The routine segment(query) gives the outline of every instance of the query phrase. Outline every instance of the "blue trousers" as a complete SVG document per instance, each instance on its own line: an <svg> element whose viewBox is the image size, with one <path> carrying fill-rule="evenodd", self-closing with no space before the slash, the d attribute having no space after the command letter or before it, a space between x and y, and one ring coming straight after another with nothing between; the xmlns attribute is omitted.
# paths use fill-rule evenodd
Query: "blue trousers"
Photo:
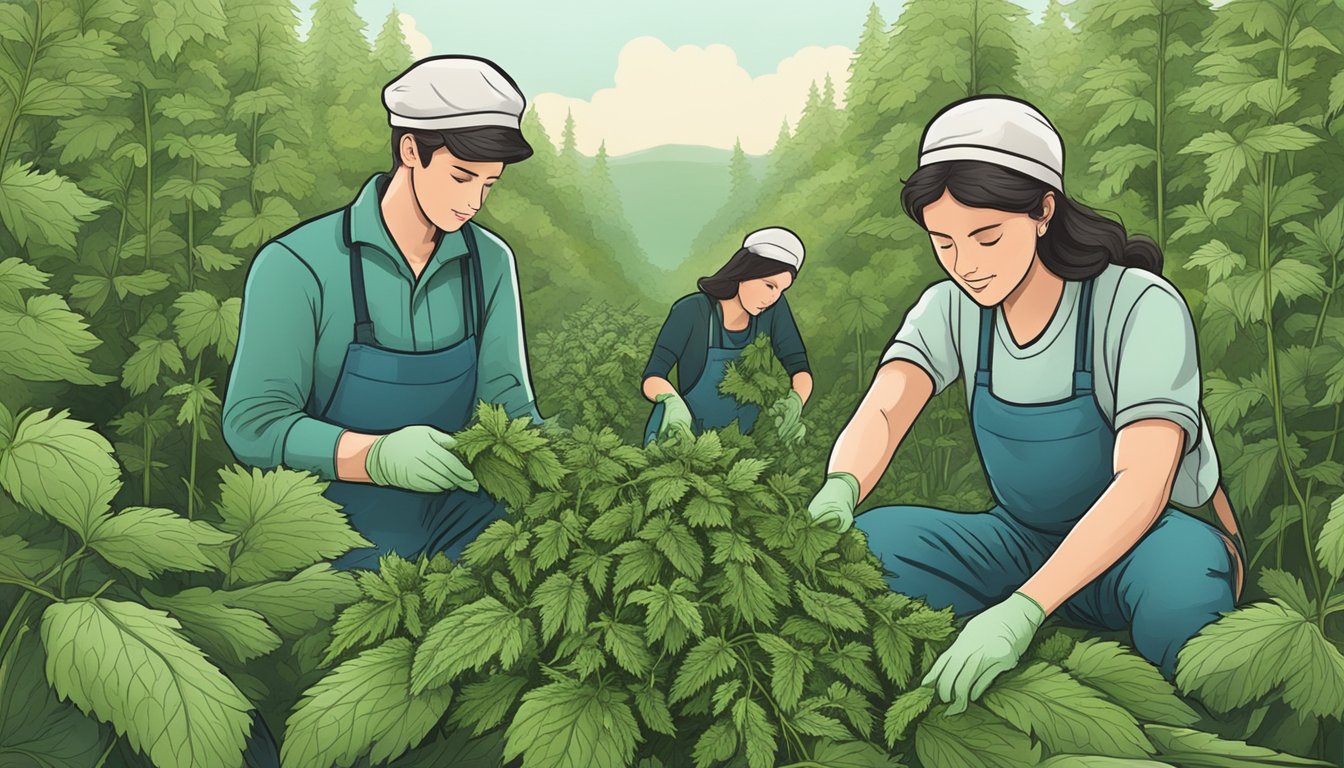
<svg viewBox="0 0 1344 768"><path fill-rule="evenodd" d="M1114 631L1129 628L1134 647L1170 680L1174 677L1177 655L1185 642L1211 621L1234 608L1235 564L1225 538L1211 525L1179 510L1167 509L1147 534L1108 570L1065 602L1054 614L1075 626ZM1001 507L982 513L961 513L920 506L886 506L861 514L854 524L867 535L869 545L882 562L889 585L895 591L924 600L936 610L950 605L958 616L976 613L1008 597L1034 574L1058 546L1063 537L1041 534L1012 519Z"/></svg>

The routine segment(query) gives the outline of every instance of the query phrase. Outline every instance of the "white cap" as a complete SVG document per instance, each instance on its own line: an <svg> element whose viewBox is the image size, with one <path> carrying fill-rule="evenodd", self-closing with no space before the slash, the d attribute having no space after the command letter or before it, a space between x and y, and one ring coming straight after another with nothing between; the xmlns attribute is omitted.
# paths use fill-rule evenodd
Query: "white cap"
<svg viewBox="0 0 1344 768"><path fill-rule="evenodd" d="M919 166L956 160L974 160L998 165L1042 181L1058 190L1063 191L1064 152L1062 140L1054 127L1042 113L1029 103L1004 96L976 96L956 102L940 111L926 127L920 145Z"/></svg>
<svg viewBox="0 0 1344 768"><path fill-rule="evenodd" d="M789 230L781 227L772 227L755 231L748 235L743 242L743 248L756 255L785 263L797 270L801 268L804 257L804 246L799 237Z"/></svg>
<svg viewBox="0 0 1344 768"><path fill-rule="evenodd" d="M425 129L453 129L495 126L519 129L526 102L514 81L491 61L468 56L439 56L420 60L387 85L383 92L383 102L388 111L390 126Z"/></svg>

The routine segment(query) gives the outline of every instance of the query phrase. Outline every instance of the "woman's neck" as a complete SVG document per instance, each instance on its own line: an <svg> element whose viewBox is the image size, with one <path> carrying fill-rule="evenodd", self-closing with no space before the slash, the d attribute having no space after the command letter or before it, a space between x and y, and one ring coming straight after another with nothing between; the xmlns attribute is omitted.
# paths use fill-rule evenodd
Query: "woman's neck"
<svg viewBox="0 0 1344 768"><path fill-rule="evenodd" d="M737 296L729 299L719 300L725 330L732 331L739 331L744 330L749 326L750 316Z"/></svg>
<svg viewBox="0 0 1344 768"><path fill-rule="evenodd" d="M1002 304L1004 316L1008 324L1010 333L1019 346L1024 346L1041 335L1055 313L1063 294L1064 280L1046 269L1038 255L1033 261L1022 281L1005 299Z"/></svg>
<svg viewBox="0 0 1344 768"><path fill-rule="evenodd" d="M424 214L419 205L411 182L409 168L402 166L392 176L380 201L381 214L389 233L414 275L418 278L434 252L438 237L438 229Z"/></svg>

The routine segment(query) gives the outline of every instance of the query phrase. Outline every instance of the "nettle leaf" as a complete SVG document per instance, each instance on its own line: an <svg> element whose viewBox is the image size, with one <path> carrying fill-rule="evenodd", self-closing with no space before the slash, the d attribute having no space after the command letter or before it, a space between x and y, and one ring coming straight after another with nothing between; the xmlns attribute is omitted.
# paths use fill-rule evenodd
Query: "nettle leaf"
<svg viewBox="0 0 1344 768"><path fill-rule="evenodd" d="M887 710L884 721L884 734L889 748L906 739L906 732L912 722L928 711L933 702L935 691L931 686L921 686L905 693L895 699Z"/></svg>
<svg viewBox="0 0 1344 768"><path fill-rule="evenodd" d="M1308 597L1303 582L1294 575L1279 569L1263 568L1259 578L1259 585L1272 599L1304 616L1314 616L1316 611L1315 602Z"/></svg>
<svg viewBox="0 0 1344 768"><path fill-rule="evenodd" d="M873 629L874 648L880 665L889 679L902 689L908 686L913 673L914 653L914 641L910 636L892 624L882 620Z"/></svg>
<svg viewBox="0 0 1344 768"><path fill-rule="evenodd" d="M973 765L988 768L1017 768L1028 765L1035 766L1040 757L1040 748L1025 734L1015 729L982 707L972 703L967 710L954 716L946 716L946 705L938 705L921 721L916 730L915 741L916 751L922 764L928 768L962 768Z"/></svg>
<svg viewBox="0 0 1344 768"><path fill-rule="evenodd" d="M60 550L49 547L33 545L16 535L0 536L0 576L17 579L36 581L56 567L64 559Z"/></svg>
<svg viewBox="0 0 1344 768"><path fill-rule="evenodd" d="M65 165L81 161L108 150L116 139L134 128L134 123L127 117L93 114L84 114L60 120L60 127L54 139L54 145L63 148L58 162Z"/></svg>
<svg viewBox="0 0 1344 768"><path fill-rule="evenodd" d="M984 695L983 705L1024 732L1036 735L1052 753L1093 751L1117 757L1145 757L1153 751L1133 716L1092 689L1076 681L1060 668L1044 663L1037 663L997 680Z"/></svg>
<svg viewBox="0 0 1344 768"><path fill-rule="evenodd" d="M871 693L878 693L881 689L880 683L869 664L873 653L869 646L856 642L850 642L836 649L825 649L819 653L819 658L828 666L843 676L845 679Z"/></svg>
<svg viewBox="0 0 1344 768"><path fill-rule="evenodd" d="M650 730L670 736L676 736L676 728L663 691L655 687L642 687L635 691L635 700L641 717Z"/></svg>
<svg viewBox="0 0 1344 768"><path fill-rule="evenodd" d="M1288 768L1296 766L1317 766L1327 768L1328 764L1321 761L1280 753L1268 748L1249 745L1242 741L1224 740L1212 734L1193 730L1152 724L1145 726L1145 732L1157 748L1160 758L1186 768L1256 768L1267 765Z"/></svg>
<svg viewBox="0 0 1344 768"><path fill-rule="evenodd" d="M162 139L161 146L170 157L190 159L205 167L218 168L245 167L249 163L236 148L236 136L232 134L215 134L193 133L188 135L170 134Z"/></svg>
<svg viewBox="0 0 1344 768"><path fill-rule="evenodd" d="M66 410L53 414L45 409L28 415L18 422L8 443L0 451L0 486L25 507L46 514L87 539L108 511L110 502L121 487L120 474L110 443L87 423L69 418Z"/></svg>
<svg viewBox="0 0 1344 768"><path fill-rule="evenodd" d="M84 317L72 311L64 298L53 294L30 296L25 302L0 306L0 369L13 376L30 381L64 381L76 384L100 385L116 379L90 371L90 362L84 355L102 342L89 331Z"/></svg>
<svg viewBox="0 0 1344 768"><path fill-rule="evenodd" d="M850 598L830 593L813 591L802 585L796 585L795 590L798 595L800 603L808 615L833 628L859 632L867 628L867 623L861 608Z"/></svg>
<svg viewBox="0 0 1344 768"><path fill-rule="evenodd" d="M416 651L415 664L411 680L413 693L450 684L461 674L469 669L479 670L496 657L505 668L512 666L520 657L529 637L535 630L530 621L516 614L492 597L486 597L454 610L428 630Z"/></svg>
<svg viewBox="0 0 1344 768"><path fill-rule="evenodd" d="M704 552L700 544L685 525L675 521L665 515L650 521L639 534L640 538L651 541L676 569L689 578L698 581L703 573L704 559Z"/></svg>
<svg viewBox="0 0 1344 768"><path fill-rule="evenodd" d="M82 223L91 221L110 203L88 196L73 182L53 171L42 172L32 171L33 164L13 161L0 172L0 220L22 247L32 243L49 245L73 252L76 246L75 235Z"/></svg>
<svg viewBox="0 0 1344 768"><path fill-rule="evenodd" d="M684 579L679 579L670 586L656 584L647 589L632 591L629 596L629 603L644 606L646 610L645 620L647 636L651 641L656 640L664 643L672 653L679 652L687 632L699 638L704 634L703 618L698 605L686 596L694 591Z"/></svg>
<svg viewBox="0 0 1344 768"><path fill-rule="evenodd" d="M648 648L641 630L637 626L616 622L608 622L604 628L604 646L620 666L632 675L639 677L645 676L653 666L654 660Z"/></svg>
<svg viewBox="0 0 1344 768"><path fill-rule="evenodd" d="M554 573L537 587L531 604L540 610L542 621L542 636L544 642L549 642L562 627L568 632L579 632L587 623L587 613L589 602L589 595L581 580L577 580L565 573Z"/></svg>
<svg viewBox="0 0 1344 768"><path fill-rule="evenodd" d="M1329 513L1316 544L1316 553L1321 564L1336 582L1344 572L1344 495L1331 502Z"/></svg>
<svg viewBox="0 0 1344 768"><path fill-rule="evenodd" d="M214 237L231 238L231 246L236 249L253 249L280 233L298 221L300 217L288 201L279 196L269 196L262 200L260 211L254 212L245 200L231 206L221 218L221 223L214 233Z"/></svg>
<svg viewBox="0 0 1344 768"><path fill-rule="evenodd" d="M640 730L628 703L628 694L618 689L565 680L527 692L508 730L504 758L508 762L521 755L529 768L587 768L591 766L626 766L632 763Z"/></svg>
<svg viewBox="0 0 1344 768"><path fill-rule="evenodd" d="M1235 424L1241 420L1250 409L1266 398L1264 390L1245 378L1236 383L1223 378L1211 375L1205 378L1204 387L1205 391L1204 404L1212 425L1218 430Z"/></svg>
<svg viewBox="0 0 1344 768"><path fill-rule="evenodd" d="M414 650L408 639L396 638L343 663L308 690L288 720L281 752L284 765L350 765L366 753L374 764L390 761L422 741L448 709L453 693L449 686L419 693L410 690Z"/></svg>
<svg viewBox="0 0 1344 768"><path fill-rule="evenodd" d="M773 624L776 619L776 610L783 602L773 588L753 565L739 562L730 562L725 564L716 579L722 581L721 594L725 605L733 610L748 624ZM760 561L766 562L763 554Z"/></svg>
<svg viewBox="0 0 1344 768"><path fill-rule="evenodd" d="M234 535L220 531L204 521L187 519L170 510L157 508L131 507L114 516L99 518L86 543L110 563L146 578L155 577L165 571L205 572L213 569L212 561L205 553L205 548L219 546L234 540Z"/></svg>
<svg viewBox="0 0 1344 768"><path fill-rule="evenodd" d="M769 654L771 659L771 689L776 702L786 711L791 711L796 708L800 701L806 675L812 671L813 662L812 656L794 647L786 640L775 635L758 634L756 639L761 648Z"/></svg>
<svg viewBox="0 0 1344 768"><path fill-rule="evenodd" d="M331 620L340 608L359 599L361 593L350 573L333 570L328 563L320 563L307 568L287 580L272 581L228 591L213 591L197 587L180 593L175 597L203 601L257 612L282 634L292 638L305 636L320 625Z"/></svg>
<svg viewBox="0 0 1344 768"><path fill-rule="evenodd" d="M207 36L224 39L226 18L219 0L168 0L154 4L152 17L146 20L144 28L145 39L149 44L152 56L156 61L166 56L171 60L176 59L185 43L190 40L201 44Z"/></svg>
<svg viewBox="0 0 1344 768"><path fill-rule="evenodd" d="M307 473L281 468L265 472L255 468L249 472L239 467L221 469L220 501L217 506L221 519L220 528L237 536L228 572L233 581L254 582L289 574L323 560L338 557L351 549L373 545L351 528L347 517L339 511L339 506L322 495L326 483Z"/></svg>
<svg viewBox="0 0 1344 768"><path fill-rule="evenodd" d="M281 639L260 613L252 610L230 607L220 601L206 588L193 588L172 596L160 596L147 591L142 593L151 606L169 612L182 623L183 632L211 657L240 667L253 659L271 653L281 645Z"/></svg>
<svg viewBox="0 0 1344 768"><path fill-rule="evenodd" d="M235 685L178 632L180 624L165 613L132 603L96 598L51 604L42 615L41 636L47 654L46 673L56 691L99 720L112 723L134 749L147 755L155 764L231 768L238 763L250 725L251 705Z"/></svg>
<svg viewBox="0 0 1344 768"><path fill-rule="evenodd" d="M481 682L469 684L462 688L453 706L450 718L453 723L470 726L473 736L480 736L501 724L529 682L524 676L495 674Z"/></svg>
<svg viewBox="0 0 1344 768"><path fill-rule="evenodd" d="M903 768L902 764L893 756L866 742L850 741L845 738L833 741L829 738L822 738L812 753L815 761L830 768Z"/></svg>
<svg viewBox="0 0 1344 768"><path fill-rule="evenodd" d="M721 720L712 724L697 740L692 754L697 768L706 768L716 763L728 760L737 751L739 739L737 730L730 720Z"/></svg>
<svg viewBox="0 0 1344 768"><path fill-rule="evenodd" d="M0 261L0 306L13 309L20 309L24 306L23 291L45 289L51 275L17 257L10 257Z"/></svg>
<svg viewBox="0 0 1344 768"><path fill-rule="evenodd" d="M1256 603L1227 615L1207 626L1181 649L1176 682L1184 690L1199 694L1201 700L1217 711L1226 711L1259 699L1283 684L1283 701L1304 714L1321 717L1337 713L1344 707L1344 656L1321 632L1320 627L1300 614L1278 603Z"/></svg>
<svg viewBox="0 0 1344 768"><path fill-rule="evenodd" d="M217 116L217 111L215 107L199 96L189 93L179 93L157 99L154 103L154 108L156 112L179 122L185 125L189 125L197 121L210 119Z"/></svg>
<svg viewBox="0 0 1344 768"><path fill-rule="evenodd" d="M681 665L671 691L670 702L675 703L688 698L710 683L736 668L738 664L738 657L722 637L712 636L703 639L688 652Z"/></svg>
<svg viewBox="0 0 1344 768"><path fill-rule="evenodd" d="M197 382L191 382L173 386L167 390L165 394L170 397L182 397L182 402L176 418L178 425L193 424L198 421L208 408L220 406L221 402L214 392L212 379L207 378Z"/></svg>
<svg viewBox="0 0 1344 768"><path fill-rule="evenodd" d="M1118 643L1093 639L1075 643L1062 664L1077 680L1103 693L1109 698L1142 720L1175 725L1192 725L1198 722L1199 715L1176 695L1175 689L1150 662L1130 652Z"/></svg>
<svg viewBox="0 0 1344 768"><path fill-rule="evenodd" d="M184 373L184 363L180 349L172 339L152 338L140 342L136 351L130 355L123 367L122 384L133 396L142 394L158 383L163 368L178 374Z"/></svg>
<svg viewBox="0 0 1344 768"><path fill-rule="evenodd" d="M179 313L173 324L179 341L189 357L197 359L206 346L214 345L220 358L227 361L232 358L237 342L241 301L236 297L227 299L222 302L206 291L198 290L182 294L174 302L174 307Z"/></svg>
<svg viewBox="0 0 1344 768"><path fill-rule="evenodd" d="M737 701L733 708L734 722L745 743L748 766L752 768L770 768L775 765L777 729L758 702L745 695Z"/></svg>

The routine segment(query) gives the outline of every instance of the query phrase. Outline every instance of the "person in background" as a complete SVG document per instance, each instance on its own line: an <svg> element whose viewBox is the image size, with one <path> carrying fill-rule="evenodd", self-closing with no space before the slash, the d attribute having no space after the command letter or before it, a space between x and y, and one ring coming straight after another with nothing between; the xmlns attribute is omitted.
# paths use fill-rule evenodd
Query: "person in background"
<svg viewBox="0 0 1344 768"><path fill-rule="evenodd" d="M718 390L727 368L761 332L767 335L779 360L792 381L789 393L771 408L783 437L789 441L800 441L806 432L800 414L814 387L805 348L784 292L792 285L803 263L804 247L797 235L783 227L771 227L748 234L739 250L713 275L699 279L699 291L675 301L660 331L642 378L642 395L655 403L645 430L645 444L675 432L694 434L726 427L736 419L742 432L750 432L759 414L758 406L742 403ZM675 388L668 377L675 366L679 375Z"/></svg>
<svg viewBox="0 0 1344 768"><path fill-rule="evenodd" d="M1063 141L1047 118L1027 102L996 95L958 101L935 116L922 135L918 168L904 184L902 206L927 232L935 256L950 278L928 288L897 331L863 400L832 448L828 478L808 508L815 520L861 529L882 561L890 588L972 617L923 678L956 714L981 695L999 673L1013 669L1046 616L1056 612L1070 624L1106 630L1129 629L1136 650L1172 679L1180 648L1204 626L1233 608L1241 590L1245 558L1234 514L1223 491L1210 428L1202 411L1198 350L1191 314L1178 290L1161 277L1162 254L1152 240L1127 235L1122 225L1074 201L1065 193ZM918 506L890 506L870 510L854 524L853 509L876 485L926 402L959 377L964 378L972 431L996 506L986 512L964 513ZM1226 534L1171 504L1197 508L1210 501Z"/></svg>

